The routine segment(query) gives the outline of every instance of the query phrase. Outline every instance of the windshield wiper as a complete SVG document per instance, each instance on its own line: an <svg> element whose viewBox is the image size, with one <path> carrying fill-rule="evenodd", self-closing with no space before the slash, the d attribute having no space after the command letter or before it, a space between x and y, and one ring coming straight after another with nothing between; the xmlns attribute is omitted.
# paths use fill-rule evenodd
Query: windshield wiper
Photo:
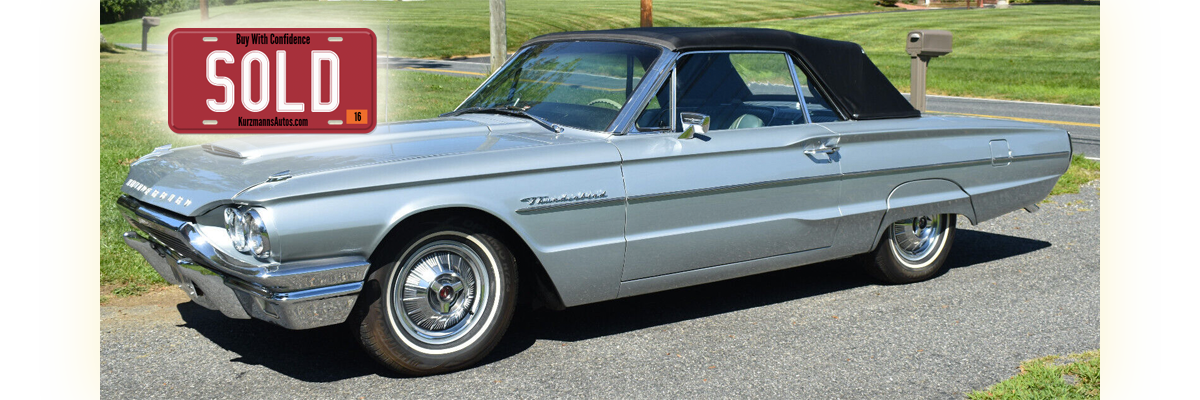
<svg viewBox="0 0 1200 400"><path fill-rule="evenodd" d="M470 107L457 110L440 115L443 117L450 117L468 113L492 113L515 116L525 117L556 133L561 133L565 128L548 121L541 117L531 114L526 111L527 107L520 107L508 105L500 105L502 106L484 107Z"/></svg>

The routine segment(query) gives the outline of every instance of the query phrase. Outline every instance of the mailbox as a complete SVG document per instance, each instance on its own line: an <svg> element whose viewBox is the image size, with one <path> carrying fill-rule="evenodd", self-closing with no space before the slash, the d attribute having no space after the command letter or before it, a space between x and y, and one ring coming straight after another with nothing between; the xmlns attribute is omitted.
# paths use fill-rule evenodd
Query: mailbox
<svg viewBox="0 0 1200 400"><path fill-rule="evenodd" d="M951 32L943 30L915 30L909 32L906 38L906 51L911 58L910 101L914 107L922 112L926 111L925 87L928 64L930 59L951 53L952 47L952 37Z"/></svg>
<svg viewBox="0 0 1200 400"><path fill-rule="evenodd" d="M915 57L923 56L928 57L935 57L944 55L950 53L952 49L952 36L949 31L941 30L916 30L909 32L906 44L906 50L909 55Z"/></svg>
<svg viewBox="0 0 1200 400"><path fill-rule="evenodd" d="M142 44L141 51L147 51L147 45L148 33L151 27L159 26L160 22L160 17L142 17Z"/></svg>

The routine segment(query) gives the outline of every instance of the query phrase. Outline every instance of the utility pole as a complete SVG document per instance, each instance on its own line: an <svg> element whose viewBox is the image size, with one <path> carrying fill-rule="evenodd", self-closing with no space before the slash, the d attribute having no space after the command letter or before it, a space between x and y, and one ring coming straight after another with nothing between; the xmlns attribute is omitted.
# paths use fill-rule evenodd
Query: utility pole
<svg viewBox="0 0 1200 400"><path fill-rule="evenodd" d="M506 7L505 0L490 0L490 67L493 72L500 68L506 60L507 52L506 41L507 43L506 30Z"/></svg>
<svg viewBox="0 0 1200 400"><path fill-rule="evenodd" d="M640 25L642 27L653 27L652 6L652 0L641 0Z"/></svg>
<svg viewBox="0 0 1200 400"><path fill-rule="evenodd" d="M201 21L205 21L209 19L208 12L208 0L200 0L200 5Z"/></svg>
<svg viewBox="0 0 1200 400"><path fill-rule="evenodd" d="M384 122L388 122L390 117L390 110L388 107L388 88L390 85L390 56L389 52L390 48L390 18L386 23L387 26L385 39L385 50L384 85L384 114L383 112Z"/></svg>

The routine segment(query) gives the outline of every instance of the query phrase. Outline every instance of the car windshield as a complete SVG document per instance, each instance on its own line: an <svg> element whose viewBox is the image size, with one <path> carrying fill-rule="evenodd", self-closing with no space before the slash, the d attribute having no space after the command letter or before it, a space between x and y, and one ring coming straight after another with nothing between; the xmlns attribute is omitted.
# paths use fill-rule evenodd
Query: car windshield
<svg viewBox="0 0 1200 400"><path fill-rule="evenodd" d="M605 130L632 95L649 67L661 53L659 49L643 45L614 42L564 42L535 45L524 50L489 82L463 103L457 112L472 110L485 112L489 109L521 110L554 124L598 131Z"/></svg>

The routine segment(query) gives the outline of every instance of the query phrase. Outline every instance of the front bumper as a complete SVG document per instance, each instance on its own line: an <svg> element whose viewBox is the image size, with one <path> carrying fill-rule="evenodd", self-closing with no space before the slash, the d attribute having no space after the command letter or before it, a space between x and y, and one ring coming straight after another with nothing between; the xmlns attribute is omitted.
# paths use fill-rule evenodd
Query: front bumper
<svg viewBox="0 0 1200 400"><path fill-rule="evenodd" d="M193 223L170 213L147 206L125 195L118 199L122 216L137 230L124 233L124 243L140 253L165 280L183 289L196 304L221 312L228 317L241 319L256 318L291 329L305 329L341 323L348 317L362 288L369 263L361 257L342 257L258 266L246 264L224 254L212 245Z"/></svg>

